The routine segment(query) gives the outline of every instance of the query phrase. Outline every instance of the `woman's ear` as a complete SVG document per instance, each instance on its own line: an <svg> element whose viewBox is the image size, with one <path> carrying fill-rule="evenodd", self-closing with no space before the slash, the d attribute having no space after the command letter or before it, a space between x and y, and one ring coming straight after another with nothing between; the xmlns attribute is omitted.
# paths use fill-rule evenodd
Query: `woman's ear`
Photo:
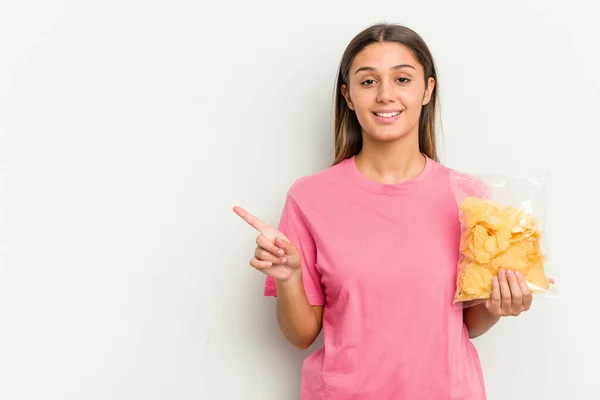
<svg viewBox="0 0 600 400"><path fill-rule="evenodd" d="M428 80L428 84L424 94L423 101L422 105L425 106L426 105L430 102L433 91L435 87L435 79L431 76Z"/></svg>
<svg viewBox="0 0 600 400"><path fill-rule="evenodd" d="M354 110L354 107L348 91L347 88L346 84L343 84L341 87L341 92L346 101L346 102L348 106L351 110Z"/></svg>

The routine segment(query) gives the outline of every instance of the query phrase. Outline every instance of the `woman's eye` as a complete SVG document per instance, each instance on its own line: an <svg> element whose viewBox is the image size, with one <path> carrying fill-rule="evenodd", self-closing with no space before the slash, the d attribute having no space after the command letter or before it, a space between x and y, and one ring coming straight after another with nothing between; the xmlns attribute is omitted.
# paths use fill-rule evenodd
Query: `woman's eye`
<svg viewBox="0 0 600 400"><path fill-rule="evenodd" d="M361 82L361 85L365 86L369 86L374 84L376 81L373 79L368 79ZM397 82L398 81L401 83L406 83L410 82L410 80L409 78L401 77L402 78L397 78Z"/></svg>

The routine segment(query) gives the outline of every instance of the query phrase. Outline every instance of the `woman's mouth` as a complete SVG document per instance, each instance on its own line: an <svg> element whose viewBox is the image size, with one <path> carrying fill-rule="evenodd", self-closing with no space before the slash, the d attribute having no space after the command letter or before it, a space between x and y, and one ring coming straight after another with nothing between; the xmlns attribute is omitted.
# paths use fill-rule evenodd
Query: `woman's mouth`
<svg viewBox="0 0 600 400"><path fill-rule="evenodd" d="M383 111L381 112L373 112L373 114L376 118L377 121L384 123L392 123L396 121L399 117L402 112L403 111Z"/></svg>

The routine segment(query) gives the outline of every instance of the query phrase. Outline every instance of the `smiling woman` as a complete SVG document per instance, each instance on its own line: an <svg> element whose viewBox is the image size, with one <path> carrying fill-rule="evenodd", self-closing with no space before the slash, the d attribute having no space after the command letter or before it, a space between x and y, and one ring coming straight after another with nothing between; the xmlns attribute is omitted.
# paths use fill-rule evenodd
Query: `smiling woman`
<svg viewBox="0 0 600 400"><path fill-rule="evenodd" d="M501 314L488 311L485 307L472 307L467 311L453 307L460 239L459 213L450 184L450 169L440 164L437 157L435 126L438 82L433 58L423 40L412 30L399 25L375 25L358 34L349 44L342 58L337 79L335 126L335 159L329 168L297 180L289 191L278 229L269 226L242 208L235 207L234 211L260 232L251 266L267 275L263 294L277 297L277 320L284 336L295 346L306 350L324 329L324 346L305 359L302 375L301 400L367 400L371 399L420 400L482 400L486 397L479 357L469 338L482 334L497 322ZM503 291L504 300L522 302L527 296ZM502 276L505 287L518 288L516 280L509 285Z"/></svg>
<svg viewBox="0 0 600 400"><path fill-rule="evenodd" d="M375 25L356 36L349 44L342 58L337 79L335 124L336 152L334 164L359 153L365 143L373 139L393 140L408 136L407 142L418 144L419 150L433 160L438 161L436 146L435 125L438 87L437 74L433 58L425 42L413 31L405 27L395 27L398 29L382 29L385 25ZM416 142L409 137L417 135ZM385 124L388 128L382 129L381 124Z"/></svg>

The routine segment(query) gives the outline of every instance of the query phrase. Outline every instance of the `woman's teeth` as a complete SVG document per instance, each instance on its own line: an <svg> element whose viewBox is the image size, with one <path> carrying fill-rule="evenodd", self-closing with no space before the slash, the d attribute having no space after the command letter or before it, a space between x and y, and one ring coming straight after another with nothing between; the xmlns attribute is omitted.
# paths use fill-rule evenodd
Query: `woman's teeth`
<svg viewBox="0 0 600 400"><path fill-rule="evenodd" d="M378 116L386 118L390 118L395 116L399 114L401 112L393 112L389 113L374 113Z"/></svg>

